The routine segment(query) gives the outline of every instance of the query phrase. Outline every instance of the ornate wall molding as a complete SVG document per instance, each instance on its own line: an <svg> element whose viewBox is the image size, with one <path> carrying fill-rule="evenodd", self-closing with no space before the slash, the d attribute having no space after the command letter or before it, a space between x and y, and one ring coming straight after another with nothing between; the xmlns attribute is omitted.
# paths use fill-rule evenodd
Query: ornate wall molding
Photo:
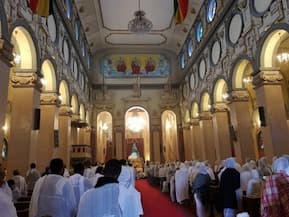
<svg viewBox="0 0 289 217"><path fill-rule="evenodd" d="M199 118L201 119L199 120L212 120L212 116L213 117L211 113L212 112L205 111L201 113Z"/></svg>
<svg viewBox="0 0 289 217"><path fill-rule="evenodd" d="M60 104L60 101L58 97L58 94L54 92L42 92L40 96L40 104L43 105L55 105L55 106Z"/></svg>
<svg viewBox="0 0 289 217"><path fill-rule="evenodd" d="M213 111L214 113L221 112L228 112L229 111L228 107L226 103L215 103L213 106Z"/></svg>
<svg viewBox="0 0 289 217"><path fill-rule="evenodd" d="M25 88L29 87L38 89L39 91L42 86L41 81L40 83L40 78L38 77L36 73L32 72L16 72L12 75L11 82L13 87L16 88Z"/></svg>
<svg viewBox="0 0 289 217"><path fill-rule="evenodd" d="M240 102L244 101L245 102L249 100L249 95L247 91L248 90L235 90L231 92L229 98L227 99L231 102Z"/></svg>
<svg viewBox="0 0 289 217"><path fill-rule="evenodd" d="M71 116L72 114L70 107L66 105L61 105L59 109L59 116Z"/></svg>
<svg viewBox="0 0 289 217"><path fill-rule="evenodd" d="M195 118L194 117L191 121L192 126L199 126L199 119Z"/></svg>
<svg viewBox="0 0 289 217"><path fill-rule="evenodd" d="M280 85L282 80L283 80L283 77L279 70L273 69L261 69L261 70L258 74L254 76L253 80L253 84L257 87L264 85Z"/></svg>

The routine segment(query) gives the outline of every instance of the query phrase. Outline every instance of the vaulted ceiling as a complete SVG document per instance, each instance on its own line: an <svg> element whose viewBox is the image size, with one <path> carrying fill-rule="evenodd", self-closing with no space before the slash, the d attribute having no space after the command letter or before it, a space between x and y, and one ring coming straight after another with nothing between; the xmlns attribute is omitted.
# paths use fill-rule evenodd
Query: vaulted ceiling
<svg viewBox="0 0 289 217"><path fill-rule="evenodd" d="M170 73L176 73L176 63L177 57L198 14L198 12L203 3L203 0L190 0L188 12L187 16L183 24L176 25L174 21L174 0L88 0L77 0L76 3L78 11L91 51L94 56L101 56L104 54L135 54L163 54L169 57L172 66ZM145 11L146 18L152 21L153 26L151 32L144 34L135 34L128 31L128 22L134 18L134 12L138 10L140 4L140 10ZM165 83L165 79L161 79L159 83ZM177 77L172 75L169 77Z"/></svg>

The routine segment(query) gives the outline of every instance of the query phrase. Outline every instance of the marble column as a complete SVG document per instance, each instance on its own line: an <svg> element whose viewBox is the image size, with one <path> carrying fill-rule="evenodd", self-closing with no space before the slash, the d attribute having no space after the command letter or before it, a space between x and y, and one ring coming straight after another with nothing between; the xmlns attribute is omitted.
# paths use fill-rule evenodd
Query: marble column
<svg viewBox="0 0 289 217"><path fill-rule="evenodd" d="M124 152L124 131L123 127L115 127L114 130L115 145L116 149L116 157L117 159L121 159L124 158L126 152ZM97 152L101 150L97 149Z"/></svg>
<svg viewBox="0 0 289 217"><path fill-rule="evenodd" d="M192 149L191 136L191 132L190 125L188 124L186 124L183 128L184 144L184 148L185 160L192 160Z"/></svg>
<svg viewBox="0 0 289 217"><path fill-rule="evenodd" d="M71 110L69 106L67 105L62 105L59 109L59 146L55 148L54 156L57 157L62 158L68 169L70 166L70 159L71 139Z"/></svg>
<svg viewBox="0 0 289 217"><path fill-rule="evenodd" d="M11 61L13 60L12 51L13 47L9 42L4 39L0 39L0 73L1 77L0 82L0 129L0 151L2 151L2 142L4 138L4 132L2 128L5 124L5 119L7 104L8 89L9 83L9 75L10 69L12 66ZM2 157L0 157L0 164L2 161Z"/></svg>
<svg viewBox="0 0 289 217"><path fill-rule="evenodd" d="M56 146L58 146L58 142L55 133L58 128L58 106L59 102L58 98L58 94L54 92L43 92L40 96L40 111L41 109L40 118L40 126L36 152L38 168L40 171L44 171L45 167L49 166L49 163L53 156L53 151Z"/></svg>
<svg viewBox="0 0 289 217"><path fill-rule="evenodd" d="M8 171L12 171L17 168L21 174L25 174L29 166L32 161L36 162L36 158L35 151L37 142L38 130L34 130L34 122L36 118L35 113L35 109L40 107L40 89L41 85L40 80L38 76L35 72L28 72L28 70L24 70L26 72L14 71L11 78L11 84L13 88L11 92L13 99L11 103L11 119L9 143L8 166Z"/></svg>
<svg viewBox="0 0 289 217"><path fill-rule="evenodd" d="M197 160L201 161L205 160L203 155L204 151L203 152L204 142L201 130L200 125L199 119L192 119L191 123L192 123L193 142L193 150L194 154L193 155L194 159Z"/></svg>
<svg viewBox="0 0 289 217"><path fill-rule="evenodd" d="M214 133L213 126L212 115L210 112L206 111L200 114L200 127L203 139L204 147L202 150L203 151L202 155L204 159L209 160L210 164L213 165L216 159L216 151L214 141Z"/></svg>
<svg viewBox="0 0 289 217"><path fill-rule="evenodd" d="M236 157L238 162L243 164L247 158L252 159L256 159L257 153L257 146L254 139L253 134L252 108L249 101L249 95L247 90L235 90L231 92L229 99L230 101L229 105L230 109L231 124L234 128L234 133L233 137Z"/></svg>
<svg viewBox="0 0 289 217"><path fill-rule="evenodd" d="M152 158L153 159L150 159L146 158L145 160L151 160L155 162L160 162L161 160L161 154L164 154L160 152L161 148L161 136L160 127L158 126L152 126L152 131L151 129L152 135L152 146L151 148L152 152L150 154Z"/></svg>
<svg viewBox="0 0 289 217"><path fill-rule="evenodd" d="M215 103L213 107L213 119L214 137L214 141L216 149L216 159L220 162L225 159L229 157L232 157L233 153L230 134L229 121L228 107L227 107L226 103Z"/></svg>
<svg viewBox="0 0 289 217"><path fill-rule="evenodd" d="M274 155L278 156L289 153L289 141L287 120L284 101L281 84L283 78L282 74L278 70L271 68L262 68L258 74L254 76L253 82L255 86L256 93L257 99L257 105L264 108L264 126L261 126L261 130L263 138L265 155L266 155L270 161Z"/></svg>

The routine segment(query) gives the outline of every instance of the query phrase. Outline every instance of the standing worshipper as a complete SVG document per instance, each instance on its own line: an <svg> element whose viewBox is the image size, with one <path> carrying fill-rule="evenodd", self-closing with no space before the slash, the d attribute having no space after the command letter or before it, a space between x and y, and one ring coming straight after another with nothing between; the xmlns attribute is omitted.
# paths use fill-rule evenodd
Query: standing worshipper
<svg viewBox="0 0 289 217"><path fill-rule="evenodd" d="M240 187L240 173L235 169L236 163L235 158L232 158L232 157L225 160L225 169L222 173L220 181L220 191L222 196L223 202L224 213L224 217L235 217L238 206L236 192Z"/></svg>
<svg viewBox="0 0 289 217"><path fill-rule="evenodd" d="M255 169L253 169L252 172L252 179L249 180L247 188L246 196L253 198L260 198L261 194L262 181L259 177L259 174L257 170Z"/></svg>
<svg viewBox="0 0 289 217"><path fill-rule="evenodd" d="M176 171L175 176L175 183L176 199L179 204L182 204L185 200L189 199L189 173L184 163L181 163L180 165L180 169Z"/></svg>
<svg viewBox="0 0 289 217"><path fill-rule="evenodd" d="M6 174L4 169L0 166L0 210L1 216L6 217L17 217L16 209L12 201L12 195L11 190L10 190L8 185L5 180Z"/></svg>
<svg viewBox="0 0 289 217"><path fill-rule="evenodd" d="M289 162L285 157L281 157L274 161L273 166L274 174L267 177L262 194L261 199L261 217L288 217L289 215Z"/></svg>
<svg viewBox="0 0 289 217"><path fill-rule="evenodd" d="M74 192L76 202L77 206L78 206L80 198L85 192L93 187L91 183L87 178L83 176L84 169L84 165L82 163L78 163L74 165L73 164L74 175L73 175L68 178L71 185L72 185Z"/></svg>
<svg viewBox="0 0 289 217"><path fill-rule="evenodd" d="M130 169L126 166L122 166L121 171L121 172L118 178L119 184L119 202L122 212L123 217L138 217L143 214L143 210L141 202L141 196L140 194L135 188L131 182L131 174Z"/></svg>
<svg viewBox="0 0 289 217"><path fill-rule="evenodd" d="M240 174L240 180L241 188L244 196L245 194L246 196L246 193L248 185L249 180L253 179L252 178L252 174L251 170L249 166L249 164L244 164L242 168Z"/></svg>
<svg viewBox="0 0 289 217"><path fill-rule="evenodd" d="M34 186L36 182L40 177L41 176L40 172L36 169L36 164L34 163L32 163L30 164L30 168L27 172L26 176L27 190L30 192L32 192L34 188Z"/></svg>
<svg viewBox="0 0 289 217"><path fill-rule="evenodd" d="M197 215L199 217L208 217L210 208L209 206L210 204L209 196L209 192L210 180L211 182L210 176L206 167L202 162L199 166L199 171L197 175L192 184L192 188L194 192L194 198L196 203Z"/></svg>
<svg viewBox="0 0 289 217"><path fill-rule="evenodd" d="M57 217L74 217L76 213L76 207L77 209L73 188L68 179L63 177L64 169L64 164L62 159L57 158L50 161L50 168L51 174L46 175L42 177L36 182L34 190L32 195L29 212L30 217L48 216Z"/></svg>
<svg viewBox="0 0 289 217"><path fill-rule="evenodd" d="M115 159L112 159L107 162L104 169L104 176L99 178L95 188L89 190L81 197L78 209L77 217L102 217L106 216L111 217L122 217L121 210L118 200L119 200L119 189L118 178L120 174L121 170L121 165L119 161Z"/></svg>
<svg viewBox="0 0 289 217"><path fill-rule="evenodd" d="M22 197L26 197L27 195L27 185L24 177L20 175L19 171L18 170L14 170L13 173L13 179L17 188L18 188L20 192L20 196Z"/></svg>
<svg viewBox="0 0 289 217"><path fill-rule="evenodd" d="M95 175L88 180L91 182L91 183L93 187L95 186L97 182L100 177L103 177L103 168L102 166L98 166L95 171Z"/></svg>

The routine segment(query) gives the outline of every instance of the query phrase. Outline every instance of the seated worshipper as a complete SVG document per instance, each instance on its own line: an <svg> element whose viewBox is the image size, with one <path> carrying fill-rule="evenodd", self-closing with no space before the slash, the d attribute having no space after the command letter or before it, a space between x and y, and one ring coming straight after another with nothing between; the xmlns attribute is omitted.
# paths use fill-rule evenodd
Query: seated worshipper
<svg viewBox="0 0 289 217"><path fill-rule="evenodd" d="M224 216L225 217L235 217L236 211L238 207L238 204L236 192L240 187L240 173L235 169L236 161L235 163L235 158L232 157L225 160L225 168L226 168L222 173L220 181L220 192L222 196L223 200L223 204L224 212L223 210Z"/></svg>
<svg viewBox="0 0 289 217"><path fill-rule="evenodd" d="M102 166L98 166L95 171L95 175L89 179L93 187L95 186L97 182L100 177L103 177L103 168Z"/></svg>
<svg viewBox="0 0 289 217"><path fill-rule="evenodd" d="M34 186L36 182L40 177L41 175L37 169L36 170L36 165L35 163L31 163L30 165L30 169L27 172L26 176L27 190L31 192L32 190L33 192Z"/></svg>
<svg viewBox="0 0 289 217"><path fill-rule="evenodd" d="M261 217L285 217L289 216L289 204L288 206L289 200L289 161L285 157L281 157L274 161L273 168L274 174L267 177L265 183L262 194L261 199Z"/></svg>
<svg viewBox="0 0 289 217"><path fill-rule="evenodd" d="M14 203L17 202L17 201L21 196L19 188L15 185L15 181L12 179L11 179L7 181L7 183L10 188L12 192L12 198L14 199L12 199Z"/></svg>
<svg viewBox="0 0 289 217"><path fill-rule="evenodd" d="M140 194L131 183L131 174L130 169L126 166L122 166L121 171L121 172L118 178L119 184L119 201L120 207L122 211L122 216L125 217L138 217L143 214L143 210L141 202L141 196Z"/></svg>
<svg viewBox="0 0 289 217"><path fill-rule="evenodd" d="M180 169L176 171L175 176L175 185L176 199L179 204L182 204L185 200L189 199L189 173L184 163L181 163L180 168Z"/></svg>
<svg viewBox="0 0 289 217"><path fill-rule="evenodd" d="M46 175L42 177L36 182L34 190L32 195L29 212L29 217L40 217L44 216L59 217L74 217L76 213L77 205L75 199L73 188L68 179L63 177L64 169L64 164L62 159L57 158L51 160L50 164L50 168L51 174Z"/></svg>
<svg viewBox="0 0 289 217"><path fill-rule="evenodd" d="M12 194L10 189L5 180L5 178L6 174L4 169L0 166L0 215L4 217L17 217L17 214L16 209L12 201Z"/></svg>
<svg viewBox="0 0 289 217"><path fill-rule="evenodd" d="M20 196L22 197L26 197L27 195L27 185L24 177L20 175L19 171L18 170L14 170L13 173L13 179L17 188L18 188L20 192Z"/></svg>
<svg viewBox="0 0 289 217"><path fill-rule="evenodd" d="M104 172L104 176L99 178L95 188L89 190L81 197L78 209L77 217L126 217L121 215L121 209L118 201L119 199L119 185L117 179L119 177L121 170L121 165L119 161L114 159L108 161L105 165Z"/></svg>
<svg viewBox="0 0 289 217"><path fill-rule="evenodd" d="M71 184L73 188L76 202L77 206L78 206L80 198L85 192L93 187L90 181L85 177L83 177L84 167L85 166L81 163L76 163L78 164L73 165L74 175L73 175L69 177L69 181Z"/></svg>
<svg viewBox="0 0 289 217"><path fill-rule="evenodd" d="M249 197L260 198L261 195L262 181L259 177L259 174L257 170L255 169L253 169L252 172L252 177L249 181L248 183L246 195Z"/></svg>
<svg viewBox="0 0 289 217"><path fill-rule="evenodd" d="M209 195L209 190L210 182L211 180L206 167L202 162L199 166L199 171L197 175L192 184L192 188L194 192L194 198L196 203L197 215L199 217L205 217L209 216L209 211L210 209L209 204L210 206Z"/></svg>

